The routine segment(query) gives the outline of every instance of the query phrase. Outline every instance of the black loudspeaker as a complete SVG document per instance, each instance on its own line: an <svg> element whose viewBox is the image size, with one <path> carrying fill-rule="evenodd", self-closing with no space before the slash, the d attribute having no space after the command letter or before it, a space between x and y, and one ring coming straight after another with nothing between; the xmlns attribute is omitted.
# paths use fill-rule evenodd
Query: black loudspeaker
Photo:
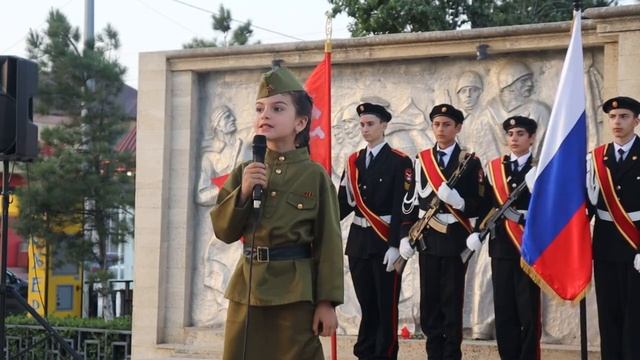
<svg viewBox="0 0 640 360"><path fill-rule="evenodd" d="M38 128L33 122L33 101L36 93L38 80L38 68L35 62L12 56L0 56L0 159L5 160L26 161L33 160L38 154Z"/></svg>

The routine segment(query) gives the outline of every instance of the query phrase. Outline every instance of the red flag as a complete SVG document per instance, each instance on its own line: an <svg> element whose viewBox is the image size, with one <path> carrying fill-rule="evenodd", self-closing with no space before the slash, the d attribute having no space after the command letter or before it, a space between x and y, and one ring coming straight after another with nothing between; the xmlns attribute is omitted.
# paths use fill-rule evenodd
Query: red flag
<svg viewBox="0 0 640 360"><path fill-rule="evenodd" d="M310 127L310 147L311 159L319 163L326 169L329 174L331 173L331 52L325 52L323 60L318 64L310 75L305 83L305 87L309 95L312 97L314 105Z"/></svg>

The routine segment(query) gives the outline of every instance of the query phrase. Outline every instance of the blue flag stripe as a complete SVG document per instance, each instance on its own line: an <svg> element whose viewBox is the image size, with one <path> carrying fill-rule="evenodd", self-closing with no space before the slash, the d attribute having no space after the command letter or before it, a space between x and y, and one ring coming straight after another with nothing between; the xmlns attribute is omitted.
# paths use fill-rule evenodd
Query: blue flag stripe
<svg viewBox="0 0 640 360"><path fill-rule="evenodd" d="M528 264L532 265L564 228L585 200L585 179L586 167L584 151L586 147L586 118L583 111L580 117L543 171L537 177L529 208L529 216L525 229L522 253L524 259Z"/></svg>

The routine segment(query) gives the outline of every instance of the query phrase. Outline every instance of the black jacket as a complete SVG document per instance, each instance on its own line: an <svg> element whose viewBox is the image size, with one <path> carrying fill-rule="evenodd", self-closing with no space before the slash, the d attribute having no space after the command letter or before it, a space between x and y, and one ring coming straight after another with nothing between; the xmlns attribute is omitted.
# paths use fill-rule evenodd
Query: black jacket
<svg viewBox="0 0 640 360"><path fill-rule="evenodd" d="M515 259L520 258L521 254L507 232L504 219L501 219L496 226L495 237L492 236L489 241L489 255L493 258L504 258ZM510 190L514 189L524 181L526 173L531 169L532 155L528 158L522 169L514 173L511 167L509 156L502 156L502 163ZM499 208L500 206L494 191L495 184L490 183L487 173L485 177L486 190L483 197L480 213L476 227L479 231L479 226L482 221L488 214L492 208ZM515 209L520 210L527 210L529 205L531 195L527 187L520 194L514 205Z"/></svg>
<svg viewBox="0 0 640 360"><path fill-rule="evenodd" d="M474 157L454 187L465 202L463 215L468 218L474 218L478 216L480 208L482 194L484 190L484 176L480 160ZM448 225L446 235L431 229L425 231L424 237L426 241L426 252L438 256L459 256L466 246L466 237L470 234L458 221ZM432 196L436 196L436 192L432 191L424 197L417 195L419 206L414 206L413 210L406 217L411 224L418 220L420 209L427 211ZM457 143L447 164L443 170L444 176L448 179L455 171L459 165L461 149ZM424 169L420 168L420 174L415 175L421 177L420 182L423 188L428 182ZM441 206L439 212L448 213L445 207ZM404 235L408 234L409 226L403 228ZM415 184L409 192L413 193ZM416 161L420 163L419 157Z"/></svg>
<svg viewBox="0 0 640 360"><path fill-rule="evenodd" d="M610 169L616 193L623 207L628 213L640 211L640 138L636 135L635 140L621 166L617 166L614 145L610 142L604 157L605 166ZM637 253L619 231L613 222L602 220L596 215L593 237L593 259L621 262L632 262ZM608 211L600 190L595 209ZM640 221L634 222L636 229L640 229Z"/></svg>
<svg viewBox="0 0 640 360"><path fill-rule="evenodd" d="M389 246L398 247L400 242L402 216L401 211L402 200L410 185L413 170L411 158L385 144L377 154L367 169L365 165L366 149L361 149L358 153L356 164L358 171L358 187L367 207L379 216L391 215L389 242L384 241L371 227L364 228L352 223L349 234L346 249L346 255L364 258L374 254L382 255L387 251ZM339 190L340 216L342 220L354 210L357 217L364 217L358 208L349 204L344 180L347 175L343 172L341 185Z"/></svg>

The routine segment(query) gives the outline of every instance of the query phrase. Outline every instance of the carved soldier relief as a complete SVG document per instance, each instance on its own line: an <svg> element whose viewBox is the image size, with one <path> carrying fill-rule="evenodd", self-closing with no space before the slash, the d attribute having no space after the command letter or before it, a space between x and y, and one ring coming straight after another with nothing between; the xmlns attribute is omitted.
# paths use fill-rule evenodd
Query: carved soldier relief
<svg viewBox="0 0 640 360"><path fill-rule="evenodd" d="M356 105L364 101L374 102L386 107L393 117L387 128L385 136L390 145L412 157L419 151L435 145L428 113L434 105L445 102L452 104L464 112L465 120L458 139L462 146L477 153L484 165L491 159L509 152L506 145L502 123L509 116L520 115L534 118L539 124L534 156L538 155L544 138L564 56L562 50L546 52L509 54L480 61L463 58L434 58L402 60L381 63L335 64L332 70L332 179L337 185L349 153L366 146L360 134L359 119L355 110ZM194 175L194 205L197 215L197 244L193 254L197 265L193 275L192 321L195 326L223 326L226 303L223 296L229 276L239 256L239 243L229 246L214 238L208 214L228 173L242 161L249 159L254 112L255 85L260 72L256 70L202 75L200 79L201 140L196 154L200 171ZM490 262L484 250L470 265L467 274L465 325L478 337L492 337L493 318ZM602 49L585 49L585 78L590 148L600 142L603 56ZM400 325L406 324L410 330L419 329L419 279L416 262L409 262L404 274L400 308ZM563 307L547 304L544 331L546 341L565 342L575 335L559 329L573 315ZM345 266L345 305L338 308L340 319L340 333L357 334L359 310L348 273ZM295 69L302 80L306 78L312 68ZM347 217L342 225L345 239L351 217Z"/></svg>

